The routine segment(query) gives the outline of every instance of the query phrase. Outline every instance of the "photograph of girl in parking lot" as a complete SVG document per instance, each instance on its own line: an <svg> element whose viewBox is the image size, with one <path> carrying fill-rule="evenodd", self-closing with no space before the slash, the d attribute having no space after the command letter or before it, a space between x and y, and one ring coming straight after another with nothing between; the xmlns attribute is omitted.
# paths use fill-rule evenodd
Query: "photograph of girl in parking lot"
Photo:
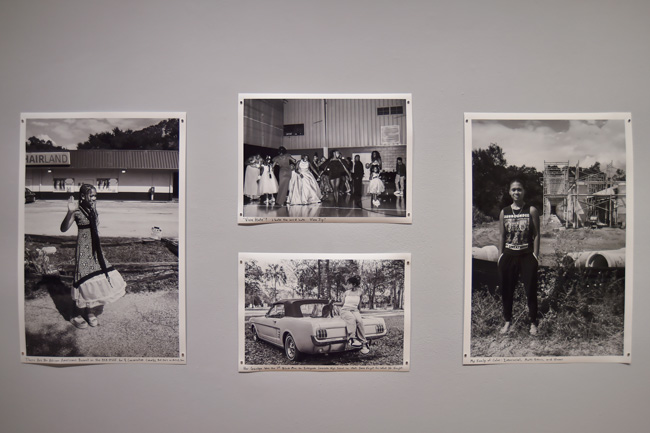
<svg viewBox="0 0 650 433"><path fill-rule="evenodd" d="M19 278L21 361L28 363L84 364L91 363L125 363L129 362L185 364L185 291L184 287L185 215L185 113L24 113L21 117L21 188L27 188L34 194L20 206L20 258L25 267Z"/></svg>
<svg viewBox="0 0 650 433"><path fill-rule="evenodd" d="M271 370L364 370L405 371L409 370L410 308L410 254L297 254L239 253L239 342L240 372Z"/></svg>

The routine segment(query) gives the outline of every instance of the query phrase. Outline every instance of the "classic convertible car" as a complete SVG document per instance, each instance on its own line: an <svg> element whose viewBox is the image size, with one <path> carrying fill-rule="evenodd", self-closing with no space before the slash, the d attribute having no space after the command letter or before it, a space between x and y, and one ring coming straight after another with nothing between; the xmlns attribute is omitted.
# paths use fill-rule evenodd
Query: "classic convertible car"
<svg viewBox="0 0 650 433"><path fill-rule="evenodd" d="M264 316L252 317L249 322L254 341L263 340L283 348L288 359L292 361L297 361L305 354L319 354L340 352L360 349L348 345L346 341L346 328L344 320L338 316L338 307L331 308L327 307L330 302L325 299L290 299L275 302ZM369 342L385 336L387 332L384 318L366 316L362 314L364 330L366 338Z"/></svg>

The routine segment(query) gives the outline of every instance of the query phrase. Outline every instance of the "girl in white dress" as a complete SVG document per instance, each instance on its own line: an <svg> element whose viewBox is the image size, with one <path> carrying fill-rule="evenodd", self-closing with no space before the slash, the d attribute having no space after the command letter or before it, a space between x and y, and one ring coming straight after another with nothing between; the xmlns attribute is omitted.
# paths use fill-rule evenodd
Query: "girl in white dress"
<svg viewBox="0 0 650 433"><path fill-rule="evenodd" d="M254 155L247 160L245 173L244 184L244 195L252 201L259 199L259 191L258 183L260 179L261 157L260 155Z"/></svg>
<svg viewBox="0 0 650 433"><path fill-rule="evenodd" d="M385 191L385 188L383 182L380 178L380 170L379 165L372 165L371 167L370 182L368 188L368 193L372 195L372 202L375 206L379 206L380 203L377 196Z"/></svg>
<svg viewBox="0 0 650 433"><path fill-rule="evenodd" d="M289 196L287 201L289 205L301 205L316 204L321 202L321 195L320 188L311 170L316 170L310 163L307 155L302 155L301 160L296 164L295 171L292 176L289 188Z"/></svg>
<svg viewBox="0 0 650 433"><path fill-rule="evenodd" d="M264 200L264 204L271 204L275 203L275 199L273 195L278 192L278 183L273 171L274 164L272 161L270 156L267 156L265 161L262 164L259 185L259 194Z"/></svg>

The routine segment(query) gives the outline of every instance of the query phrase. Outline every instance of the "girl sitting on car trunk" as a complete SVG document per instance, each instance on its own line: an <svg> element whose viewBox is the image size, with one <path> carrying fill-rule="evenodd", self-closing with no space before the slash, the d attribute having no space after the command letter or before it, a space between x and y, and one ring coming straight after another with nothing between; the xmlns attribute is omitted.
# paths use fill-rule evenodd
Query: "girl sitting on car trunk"
<svg viewBox="0 0 650 433"><path fill-rule="evenodd" d="M346 322L347 336L347 344L353 348L357 348L361 347L361 353L365 354L369 353L369 347L364 333L362 320L359 309L361 301L362 291L360 284L360 278L357 276L352 276L343 285L346 290L340 303L341 307L340 317Z"/></svg>

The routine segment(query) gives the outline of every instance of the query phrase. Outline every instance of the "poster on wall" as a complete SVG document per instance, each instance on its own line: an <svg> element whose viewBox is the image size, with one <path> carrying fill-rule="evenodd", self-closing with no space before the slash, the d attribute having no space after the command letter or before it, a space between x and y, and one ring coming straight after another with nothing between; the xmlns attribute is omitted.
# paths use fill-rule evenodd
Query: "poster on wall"
<svg viewBox="0 0 650 433"><path fill-rule="evenodd" d="M630 113L542 114L503 114L465 113L465 281L463 362L467 365L508 363L631 362L633 210L632 122Z"/></svg>
<svg viewBox="0 0 650 433"><path fill-rule="evenodd" d="M412 161L412 107L410 94L239 94L238 151L239 158L238 203L238 223L245 224L288 222L357 222L412 223L411 169Z"/></svg>
<svg viewBox="0 0 650 433"><path fill-rule="evenodd" d="M239 372L281 371L408 371L410 367L410 253L383 254L311 254L239 253Z"/></svg>
<svg viewBox="0 0 650 433"><path fill-rule="evenodd" d="M185 328L185 112L118 113L25 113L21 114L20 155L19 305L21 361L25 363L54 364L142 363L186 364Z"/></svg>

